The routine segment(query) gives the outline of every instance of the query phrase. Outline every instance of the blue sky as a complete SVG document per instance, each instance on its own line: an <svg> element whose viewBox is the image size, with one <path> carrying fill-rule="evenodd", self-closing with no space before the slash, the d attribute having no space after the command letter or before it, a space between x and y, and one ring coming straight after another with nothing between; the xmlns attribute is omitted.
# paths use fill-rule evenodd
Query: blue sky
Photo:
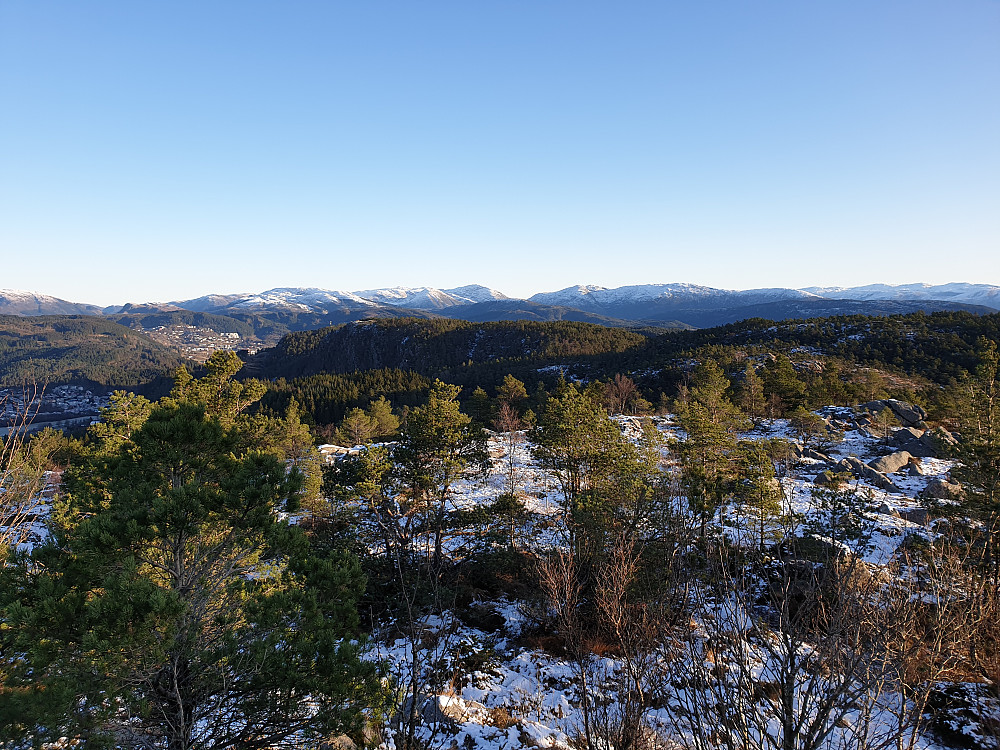
<svg viewBox="0 0 1000 750"><path fill-rule="evenodd" d="M188 298L211 292L257 291L277 286L315 286L332 289L483 283L515 296L580 284L690 282L725 288L964 281L1000 284L1000 8L999 0L843 0L820 2L590 2L586 0L366 2L135 2L2 0L0 15L0 287L28 289L99 304Z"/></svg>

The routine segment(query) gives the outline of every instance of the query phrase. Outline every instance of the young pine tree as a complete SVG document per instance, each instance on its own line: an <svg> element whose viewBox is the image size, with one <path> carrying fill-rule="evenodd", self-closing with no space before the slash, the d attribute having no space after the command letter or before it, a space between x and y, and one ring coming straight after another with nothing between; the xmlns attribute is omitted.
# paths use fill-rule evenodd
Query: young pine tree
<svg viewBox="0 0 1000 750"><path fill-rule="evenodd" d="M196 404L168 402L155 408L129 444L113 454L76 465L66 475L67 498L53 516L51 540L0 577L0 598L8 646L17 654L0 696L1 732L25 745L76 736L88 746L115 743L173 750L222 747L268 748L340 731L358 732L364 705L376 697L374 669L363 663L350 639L358 622L355 604L363 585L357 562L344 552L316 553L302 532L277 519L277 510L298 488L293 475L274 457L240 447L244 437Z"/></svg>

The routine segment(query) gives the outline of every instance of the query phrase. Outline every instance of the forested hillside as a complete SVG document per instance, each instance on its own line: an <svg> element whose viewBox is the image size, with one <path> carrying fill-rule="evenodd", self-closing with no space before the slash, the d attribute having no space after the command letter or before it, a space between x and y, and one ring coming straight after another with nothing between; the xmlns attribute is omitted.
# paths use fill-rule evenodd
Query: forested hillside
<svg viewBox="0 0 1000 750"><path fill-rule="evenodd" d="M183 360L179 354L124 326L94 316L55 316L35 317L1 316L0 321L0 385L16 386L26 382L42 384L60 384L67 383L93 385L109 389L127 388L134 389L151 383L179 366Z"/></svg>
<svg viewBox="0 0 1000 750"><path fill-rule="evenodd" d="M386 368L402 368L435 375L466 366L489 364L498 368L528 361L535 367L559 361L581 361L641 347L648 337L635 331L574 322L509 322L475 323L441 320L387 319L362 322L288 335L273 349L263 351L250 361L247 371L257 377L298 377L322 372L345 373Z"/></svg>
<svg viewBox="0 0 1000 750"><path fill-rule="evenodd" d="M779 322L758 318L709 329L673 332L649 340L645 347L629 351L622 364L635 368L657 367L707 348L717 353L726 349L747 352L786 352L797 350L804 356L814 353L837 357L856 364L892 368L904 373L921 376L938 383L944 383L968 373L976 366L979 339L1000 339L1000 314L978 315L965 312L935 312L882 317L848 316Z"/></svg>

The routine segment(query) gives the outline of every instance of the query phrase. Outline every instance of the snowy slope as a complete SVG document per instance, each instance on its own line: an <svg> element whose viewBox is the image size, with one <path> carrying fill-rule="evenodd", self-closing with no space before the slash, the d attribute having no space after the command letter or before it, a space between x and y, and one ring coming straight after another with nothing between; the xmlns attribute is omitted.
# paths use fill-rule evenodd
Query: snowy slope
<svg viewBox="0 0 1000 750"><path fill-rule="evenodd" d="M101 313L101 308L93 305L71 302L50 296L29 291L8 289L0 289L0 314L13 315L50 315L79 314L92 315Z"/></svg>
<svg viewBox="0 0 1000 750"><path fill-rule="evenodd" d="M935 285L922 283L896 285L886 284L874 284L856 287L809 287L802 290L822 297L834 299L869 300L938 300L987 306L996 309L1000 309L1000 286L984 284L958 283L951 283Z"/></svg>
<svg viewBox="0 0 1000 750"><path fill-rule="evenodd" d="M359 297L380 304L426 310L433 310L508 298L502 293L481 285L468 285L461 287L443 290L431 287L399 287L363 290L353 293Z"/></svg>
<svg viewBox="0 0 1000 750"><path fill-rule="evenodd" d="M532 295L531 301L553 305L573 306L588 309L592 307L607 308L624 304L667 300L679 306L691 305L700 306L707 302L719 302L728 305L749 305L781 300L811 298L818 296L807 291L779 288L745 290L741 291L720 289L684 283L631 285L615 288L607 288L594 285L579 285L557 291Z"/></svg>
<svg viewBox="0 0 1000 750"><path fill-rule="evenodd" d="M171 303L184 309L205 312L220 312L226 310L239 310L250 311L263 308L277 308L315 312L327 312L331 310L374 306L372 302L350 292L324 290L316 288L276 288L255 294L225 295L210 295L196 299Z"/></svg>

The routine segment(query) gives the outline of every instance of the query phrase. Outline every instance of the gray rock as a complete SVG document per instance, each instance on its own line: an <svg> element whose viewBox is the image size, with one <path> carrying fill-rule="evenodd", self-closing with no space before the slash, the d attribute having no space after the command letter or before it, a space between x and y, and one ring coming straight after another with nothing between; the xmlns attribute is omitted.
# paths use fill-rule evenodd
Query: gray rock
<svg viewBox="0 0 1000 750"><path fill-rule="evenodd" d="M957 435L943 428L939 427L933 431L932 438L939 440L949 446L954 446L959 443Z"/></svg>
<svg viewBox="0 0 1000 750"><path fill-rule="evenodd" d="M832 463L829 457L822 453L809 448L806 448L801 451L801 457L820 461L827 463Z"/></svg>
<svg viewBox="0 0 1000 750"><path fill-rule="evenodd" d="M813 480L814 485L836 487L843 484L843 475L829 470L824 470L818 474Z"/></svg>
<svg viewBox="0 0 1000 750"><path fill-rule="evenodd" d="M912 427L904 427L894 431L890 440L894 445L900 445L921 439L926 434L922 430Z"/></svg>
<svg viewBox="0 0 1000 750"><path fill-rule="evenodd" d="M937 477L930 480L921 494L925 497L932 499L953 501L962 499L964 492L961 484L957 482L951 482L941 478Z"/></svg>
<svg viewBox="0 0 1000 750"><path fill-rule="evenodd" d="M849 471L854 477L864 479L874 486L894 494L903 494L902 490L898 487L882 473L861 461L860 459L852 456L844 459L836 465L844 471Z"/></svg>
<svg viewBox="0 0 1000 750"><path fill-rule="evenodd" d="M929 430L922 435L919 442L924 447L935 457L946 455L953 446L957 445L957 441L951 433L943 429L939 428L933 431Z"/></svg>
<svg viewBox="0 0 1000 750"><path fill-rule="evenodd" d="M897 517L901 514L894 508L885 503L882 503L877 510L879 514Z"/></svg>
<svg viewBox="0 0 1000 750"><path fill-rule="evenodd" d="M418 694L415 702L413 696L409 696L403 703L400 709L401 716L405 717L415 710L423 722L430 724L440 724L456 726L456 722L452 715L453 711L441 708L439 697L435 695Z"/></svg>
<svg viewBox="0 0 1000 750"><path fill-rule="evenodd" d="M923 472L919 463L912 462L907 466L906 472L908 476L923 476Z"/></svg>
<svg viewBox="0 0 1000 750"><path fill-rule="evenodd" d="M900 518L925 527L928 526L929 520L929 514L927 509L923 508L912 508L899 511Z"/></svg>
<svg viewBox="0 0 1000 750"><path fill-rule="evenodd" d="M908 427L894 431L890 442L900 450L904 450L916 457L926 458L937 457L937 441L928 438L928 432L912 427Z"/></svg>
<svg viewBox="0 0 1000 750"><path fill-rule="evenodd" d="M863 412L878 413L887 408L887 403L883 400L876 400L864 403L858 405L857 409Z"/></svg>
<svg viewBox="0 0 1000 750"><path fill-rule="evenodd" d="M916 426L924 421L928 415L922 407L893 399L890 399L885 402L904 426Z"/></svg>
<svg viewBox="0 0 1000 750"><path fill-rule="evenodd" d="M893 399L872 401L859 405L859 409L877 414L886 409L890 409L903 426L912 427L921 423L927 418L927 413L922 407Z"/></svg>
<svg viewBox="0 0 1000 750"><path fill-rule="evenodd" d="M887 474L896 472L906 467L910 462L912 457L910 453L906 451L899 451L888 455L880 457L868 462L868 466L877 471L883 474Z"/></svg>

